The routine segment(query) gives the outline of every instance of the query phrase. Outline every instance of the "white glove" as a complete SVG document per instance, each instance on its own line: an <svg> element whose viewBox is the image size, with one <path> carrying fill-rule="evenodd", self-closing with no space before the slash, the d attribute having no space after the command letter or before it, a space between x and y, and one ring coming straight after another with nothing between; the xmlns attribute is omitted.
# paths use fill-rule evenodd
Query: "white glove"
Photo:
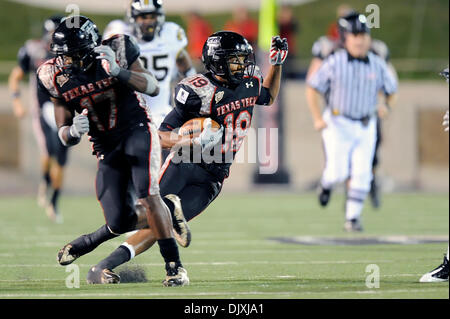
<svg viewBox="0 0 450 319"><path fill-rule="evenodd" d="M216 131L211 129L212 124L210 118L206 118L204 122L204 128L199 136L193 139L193 142L200 145L201 145L202 152L203 151L211 148L222 140L223 131L223 127Z"/></svg>
<svg viewBox="0 0 450 319"><path fill-rule="evenodd" d="M284 62L288 54L288 43L286 38L281 39L279 36L275 36L273 37L272 38L269 60L271 65L282 65Z"/></svg>
<svg viewBox="0 0 450 319"><path fill-rule="evenodd" d="M447 110L443 118L443 122L442 124L444 127L444 131L449 132L449 111Z"/></svg>
<svg viewBox="0 0 450 319"><path fill-rule="evenodd" d="M81 138L81 136L89 131L89 121L87 115L89 110L85 109L84 109L81 114L78 115L73 118L73 123L70 127L69 131L70 135L76 138Z"/></svg>
<svg viewBox="0 0 450 319"><path fill-rule="evenodd" d="M94 48L94 52L98 53L100 55L95 58L98 59L102 59L102 65L105 70L108 74L112 76L116 76L119 74L120 70L121 69L116 60L116 55L114 51L113 51L111 47L104 45L99 46Z"/></svg>

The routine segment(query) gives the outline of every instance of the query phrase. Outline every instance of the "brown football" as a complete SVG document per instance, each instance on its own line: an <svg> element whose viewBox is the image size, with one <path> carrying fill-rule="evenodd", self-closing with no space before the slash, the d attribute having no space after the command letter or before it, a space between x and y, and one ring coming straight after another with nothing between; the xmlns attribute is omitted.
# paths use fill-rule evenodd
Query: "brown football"
<svg viewBox="0 0 450 319"><path fill-rule="evenodd" d="M207 118L194 118L184 123L180 129L178 133L181 136L185 136L189 135L191 137L189 138L197 137L199 136L204 127L204 122ZM214 129L219 130L220 126L216 121L212 120L211 121L211 126L214 131Z"/></svg>

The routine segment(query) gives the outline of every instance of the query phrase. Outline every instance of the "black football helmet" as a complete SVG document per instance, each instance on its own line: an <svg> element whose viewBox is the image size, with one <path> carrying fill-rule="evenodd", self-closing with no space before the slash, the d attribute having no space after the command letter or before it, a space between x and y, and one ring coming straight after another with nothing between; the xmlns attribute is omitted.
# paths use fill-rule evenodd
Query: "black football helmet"
<svg viewBox="0 0 450 319"><path fill-rule="evenodd" d="M343 17L338 19L338 29L341 41L345 41L345 34L348 33L358 34L361 33L366 33L370 34L370 29L367 25L367 20L365 16L354 11Z"/></svg>
<svg viewBox="0 0 450 319"><path fill-rule="evenodd" d="M238 84L243 81L245 75L253 76L255 71L255 55L252 47L246 39L241 35L237 33L229 31L220 31L210 35L204 44L202 52L202 61L208 71L225 79L232 84ZM230 68L230 67L231 61L234 64L238 64L239 66L233 73Z"/></svg>
<svg viewBox="0 0 450 319"><path fill-rule="evenodd" d="M61 68L63 72L69 75L79 72L84 72L88 70L95 60L94 48L100 44L101 38L97 27L92 20L83 16L71 16L62 19L59 25L54 32L52 37L51 50L57 57L57 65Z"/></svg>
<svg viewBox="0 0 450 319"><path fill-rule="evenodd" d="M137 38L147 42L152 41L156 34L160 32L161 28L165 21L165 13L162 6L163 5L162 0L133 0L130 7L129 14L130 23L134 26L134 32ZM153 23L138 23L136 20L138 16L148 15L146 14L153 14L157 17Z"/></svg>

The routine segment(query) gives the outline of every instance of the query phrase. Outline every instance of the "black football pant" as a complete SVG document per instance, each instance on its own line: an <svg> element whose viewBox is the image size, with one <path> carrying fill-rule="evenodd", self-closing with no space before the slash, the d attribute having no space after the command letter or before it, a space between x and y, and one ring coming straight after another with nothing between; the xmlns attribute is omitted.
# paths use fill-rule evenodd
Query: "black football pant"
<svg viewBox="0 0 450 319"><path fill-rule="evenodd" d="M209 205L219 194L221 190L223 182L203 168L200 164L188 163L173 163L170 155L162 168L160 178L160 193L162 197L169 194L176 194L180 199L184 215L187 221L191 220L205 210Z"/></svg>

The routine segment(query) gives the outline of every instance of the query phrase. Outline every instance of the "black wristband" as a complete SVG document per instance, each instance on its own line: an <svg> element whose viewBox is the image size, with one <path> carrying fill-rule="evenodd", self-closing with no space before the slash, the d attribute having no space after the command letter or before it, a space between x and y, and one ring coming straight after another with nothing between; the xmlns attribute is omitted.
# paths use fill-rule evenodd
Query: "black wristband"
<svg viewBox="0 0 450 319"><path fill-rule="evenodd" d="M67 136L66 134L67 139L66 143L71 146L75 145L79 143L81 139L81 137L75 137L71 135L70 130L70 126L67 130Z"/></svg>
<svg viewBox="0 0 450 319"><path fill-rule="evenodd" d="M128 70L121 68L117 76L115 77L118 79L122 82L127 84L131 76L131 72Z"/></svg>

